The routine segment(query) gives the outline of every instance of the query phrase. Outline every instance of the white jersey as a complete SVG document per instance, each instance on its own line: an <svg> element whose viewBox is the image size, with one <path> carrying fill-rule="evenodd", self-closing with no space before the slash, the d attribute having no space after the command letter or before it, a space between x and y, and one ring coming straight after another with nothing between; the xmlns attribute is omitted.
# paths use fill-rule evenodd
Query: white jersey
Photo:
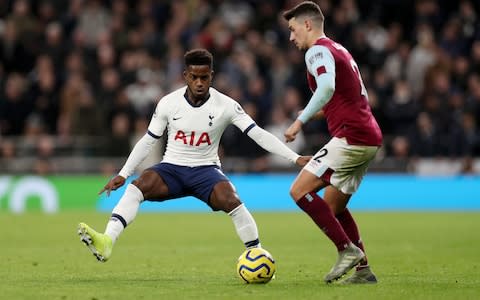
<svg viewBox="0 0 480 300"><path fill-rule="evenodd" d="M209 88L210 98L200 106L193 106L186 98L186 86L163 97L158 103L148 128L149 134L155 137L160 137L167 128L167 141L166 150L162 162L185 166L221 165L218 153L218 148L222 134L228 125L233 124L242 131L252 128L256 124L253 120L236 101L213 88Z"/></svg>
<svg viewBox="0 0 480 300"><path fill-rule="evenodd" d="M167 130L167 146L162 162L191 167L210 165L220 166L220 160L218 156L218 149L221 137L228 124L233 124L245 133L265 150L281 156L295 164L300 155L290 149L277 138L255 124L251 117L244 112L242 108L236 101L212 88L209 89L210 97L206 102L199 106L193 106L186 98L186 86L163 97L159 102L149 125L148 131L136 144L118 175L128 178L138 166L148 155L159 137Z"/></svg>

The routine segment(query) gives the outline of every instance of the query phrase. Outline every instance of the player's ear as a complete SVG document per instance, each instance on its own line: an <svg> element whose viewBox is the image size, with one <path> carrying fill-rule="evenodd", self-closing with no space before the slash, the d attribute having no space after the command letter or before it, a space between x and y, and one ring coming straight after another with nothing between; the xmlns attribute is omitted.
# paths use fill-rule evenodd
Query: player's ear
<svg viewBox="0 0 480 300"><path fill-rule="evenodd" d="M310 31L312 28L312 20L307 18L307 19L304 20L305 28L306 26L307 31Z"/></svg>
<svg viewBox="0 0 480 300"><path fill-rule="evenodd" d="M183 76L186 81L187 79L187 72L185 69L183 72Z"/></svg>

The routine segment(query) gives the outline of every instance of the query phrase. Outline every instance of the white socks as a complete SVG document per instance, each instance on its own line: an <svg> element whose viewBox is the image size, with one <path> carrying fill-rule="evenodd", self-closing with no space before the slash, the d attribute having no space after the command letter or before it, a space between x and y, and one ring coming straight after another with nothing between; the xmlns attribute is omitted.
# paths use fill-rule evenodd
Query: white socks
<svg viewBox="0 0 480 300"><path fill-rule="evenodd" d="M255 221L250 213L244 205L245 204L241 204L229 213L227 214L231 216L238 235L247 248L257 247L261 247L258 237L258 230Z"/></svg>
<svg viewBox="0 0 480 300"><path fill-rule="evenodd" d="M117 240L119 236L129 223L130 224L134 219L139 209L140 204L144 199L142 192L133 184L129 184L126 189L125 192L115 207L112 212L112 216L105 229L105 234L111 238L113 243ZM250 213L245 206L243 203L227 214L231 216L238 235L247 248L257 247L261 247L258 236L258 230L255 221Z"/></svg>
<svg viewBox="0 0 480 300"><path fill-rule="evenodd" d="M105 234L111 238L114 244L121 233L125 228L129 224L134 220L138 211L140 203L144 200L142 192L133 184L129 184L126 189L125 192L115 207L112 212L112 216L106 227Z"/></svg>

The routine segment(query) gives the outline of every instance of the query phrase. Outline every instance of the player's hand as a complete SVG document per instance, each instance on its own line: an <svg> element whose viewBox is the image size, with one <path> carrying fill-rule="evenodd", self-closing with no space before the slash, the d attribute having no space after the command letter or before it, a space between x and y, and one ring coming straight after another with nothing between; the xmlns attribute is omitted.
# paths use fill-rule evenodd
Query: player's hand
<svg viewBox="0 0 480 300"><path fill-rule="evenodd" d="M107 196L109 196L111 191L113 190L117 190L117 189L125 184L125 178L119 175L117 175L108 182L99 193L99 195L106 191L107 192Z"/></svg>
<svg viewBox="0 0 480 300"><path fill-rule="evenodd" d="M296 164L301 167L305 166L310 160L313 157L311 156L301 156L296 160Z"/></svg>
<svg viewBox="0 0 480 300"><path fill-rule="evenodd" d="M285 132L284 134L285 138L285 140L287 143L295 140L296 136L301 129L302 125L302 122L297 119L298 120L295 120Z"/></svg>

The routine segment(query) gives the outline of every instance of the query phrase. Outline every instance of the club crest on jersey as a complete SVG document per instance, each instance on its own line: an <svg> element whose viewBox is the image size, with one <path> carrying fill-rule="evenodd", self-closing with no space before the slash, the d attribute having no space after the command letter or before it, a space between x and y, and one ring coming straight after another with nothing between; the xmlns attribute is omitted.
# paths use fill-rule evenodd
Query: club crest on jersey
<svg viewBox="0 0 480 300"><path fill-rule="evenodd" d="M203 144L211 145L211 141L209 136L207 132L203 132L197 135L195 131L191 131L190 135L187 134L181 130L178 130L176 134L174 139L175 141L179 140L179 141L183 142L184 145L196 146L200 146Z"/></svg>
<svg viewBox="0 0 480 300"><path fill-rule="evenodd" d="M214 125L213 124L213 122L214 116L210 114L209 114L209 120L210 118L209 125L210 126Z"/></svg>

